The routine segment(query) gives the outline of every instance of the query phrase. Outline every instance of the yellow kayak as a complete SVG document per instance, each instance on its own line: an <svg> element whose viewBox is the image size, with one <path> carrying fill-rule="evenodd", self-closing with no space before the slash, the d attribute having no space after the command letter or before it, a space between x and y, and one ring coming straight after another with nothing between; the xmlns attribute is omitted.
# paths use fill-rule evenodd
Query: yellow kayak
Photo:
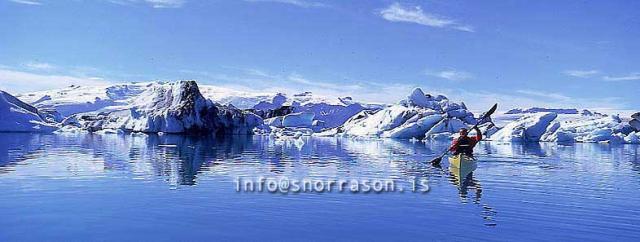
<svg viewBox="0 0 640 242"><path fill-rule="evenodd" d="M465 178L470 174L477 168L477 164L475 159L468 157L462 154L458 155L449 157L450 166L449 164L449 170L455 179L456 185L462 185Z"/></svg>
<svg viewBox="0 0 640 242"><path fill-rule="evenodd" d="M476 160L474 158L461 154L453 156L449 156L449 162L451 167L453 167L457 168L461 170L475 170L475 168L477 168Z"/></svg>

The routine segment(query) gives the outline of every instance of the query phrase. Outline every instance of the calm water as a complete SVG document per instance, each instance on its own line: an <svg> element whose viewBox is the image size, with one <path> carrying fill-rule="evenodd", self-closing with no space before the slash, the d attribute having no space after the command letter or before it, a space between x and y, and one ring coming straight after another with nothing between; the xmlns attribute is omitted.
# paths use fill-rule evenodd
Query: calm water
<svg viewBox="0 0 640 242"><path fill-rule="evenodd" d="M152 241L165 240L182 241L205 240L388 240L444 240L503 241L546 240L598 241L603 240L632 241L640 239L640 147L629 145L580 144L565 146L550 144L517 145L481 143L476 149L480 160L477 170L461 182L446 169L435 168L424 162L446 147L443 143L413 143L406 141L364 141L329 138L304 138L305 142L277 141L264 137L201 138L180 136L131 136L0 134L0 241L51 240L141 240ZM335 179L374 178L395 179L402 185L421 179L428 179L432 190L427 193L411 193L353 194L348 192L284 194L235 192L237 176L244 177L302 177Z"/></svg>

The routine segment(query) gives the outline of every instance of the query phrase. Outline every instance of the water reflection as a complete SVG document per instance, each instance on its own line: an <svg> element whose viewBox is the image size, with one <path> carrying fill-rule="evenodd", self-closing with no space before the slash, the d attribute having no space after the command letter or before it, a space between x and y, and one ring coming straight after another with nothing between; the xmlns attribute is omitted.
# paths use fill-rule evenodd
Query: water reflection
<svg viewBox="0 0 640 242"><path fill-rule="evenodd" d="M335 176L346 175L360 177L423 178L443 177L443 172L435 172L424 162L446 147L446 143L424 143L393 140L361 140L305 137L301 139L277 140L262 136L240 136L212 137L168 135L76 135L0 134L0 171L9 172L19 162L50 154L86 155L89 159L102 161L101 167L93 167L105 171L129 171L133 174L168 177L179 185L196 185L200 173L258 173L265 172L284 175L295 173L320 176ZM599 172L612 170L622 166L639 171L638 145L574 144L570 145L542 144L496 144L482 141L478 147L479 166L492 167L513 163L526 167L528 172L552 172L567 166L578 166L582 169L599 169ZM456 182L471 171L456 171ZM610 162L585 162L596 159ZM254 172L249 168L258 168Z"/></svg>
<svg viewBox="0 0 640 242"><path fill-rule="evenodd" d="M545 143L521 144L506 144L482 142L477 147L478 171L449 169L446 160L441 168L432 168L428 161L447 147L447 143L426 143L392 140L359 140L336 138L316 138L304 137L300 139L282 140L261 136L236 136L214 137L167 135L50 135L28 134L0 134L0 178L8 176L39 176L44 177L90 179L105 175L117 175L139 180L161 180L174 189L187 188L212 177L263 176L280 176L341 179L362 178L390 178L407 183L428 179L438 189L456 189L460 203L481 207L480 214L488 227L496 225L494 206L490 206L485 198L509 197L494 191L517 188L529 192L550 193L540 188L566 189L584 189L574 185L581 183L589 184L591 190L586 196L601 198L614 194L621 173L632 171L636 176L631 178L636 185L640 183L640 172L639 149L637 145L580 144L562 145ZM568 190L567 194L576 193L572 190ZM443 182L447 187L438 187Z"/></svg>
<svg viewBox="0 0 640 242"><path fill-rule="evenodd" d="M448 169L443 168L441 164L439 164L434 166L434 168L439 169L448 174L448 180L458 191L458 193L461 203L465 204L469 203L469 199L471 199L472 204L479 206L482 210L480 214L483 219L485 227L486 226L492 227L497 225L495 218L496 213L494 209L487 204L481 204L482 194L482 187L478 179L474 176L474 172L477 166L468 166L460 168L449 166ZM469 197L470 190L474 197Z"/></svg>

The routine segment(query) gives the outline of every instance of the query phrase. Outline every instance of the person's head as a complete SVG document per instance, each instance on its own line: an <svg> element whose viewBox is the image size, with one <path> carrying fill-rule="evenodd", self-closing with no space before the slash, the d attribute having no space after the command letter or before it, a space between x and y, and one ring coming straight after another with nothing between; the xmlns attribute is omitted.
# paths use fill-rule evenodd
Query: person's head
<svg viewBox="0 0 640 242"><path fill-rule="evenodd" d="M461 128L459 132L460 136L462 137L466 137L468 134L468 130L465 128Z"/></svg>

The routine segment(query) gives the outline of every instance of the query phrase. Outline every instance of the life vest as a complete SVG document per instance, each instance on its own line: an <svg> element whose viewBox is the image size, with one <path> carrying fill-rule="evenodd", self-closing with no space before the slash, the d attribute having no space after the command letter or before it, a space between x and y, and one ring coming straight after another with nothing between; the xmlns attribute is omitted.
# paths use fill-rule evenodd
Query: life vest
<svg viewBox="0 0 640 242"><path fill-rule="evenodd" d="M459 137L456 144L456 148L454 154L454 155L463 154L467 155L468 156L473 156L473 149L475 145L476 142L471 138L467 136L468 137Z"/></svg>

